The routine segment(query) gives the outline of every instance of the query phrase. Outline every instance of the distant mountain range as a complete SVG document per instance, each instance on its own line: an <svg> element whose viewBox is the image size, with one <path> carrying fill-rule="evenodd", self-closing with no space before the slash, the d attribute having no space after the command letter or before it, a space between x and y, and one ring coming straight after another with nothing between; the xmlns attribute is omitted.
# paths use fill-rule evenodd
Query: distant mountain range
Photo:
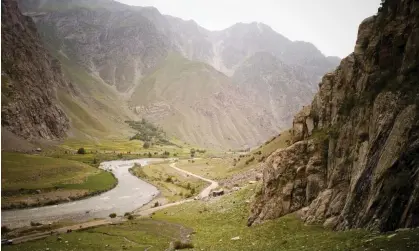
<svg viewBox="0 0 419 251"><path fill-rule="evenodd" d="M312 99L322 75L334 69L341 59L333 57L326 57L312 44L305 42L293 42L262 23L238 24L221 31L208 31L193 22L161 14L156 8L128 6L112 0L17 0L24 14L33 18L46 48L63 64L64 72L69 75L76 89L80 90L79 95L70 95L70 101L76 99L88 114L110 131L114 130L114 124L126 117L139 118L144 117L162 126L168 133L193 144L206 147L227 148L256 145L281 130L291 126L292 115ZM109 109L101 109L97 104L98 95L92 90L99 88L109 94L105 95L115 115L112 123L102 122ZM79 134L93 135L92 130L84 130L89 125L75 126L73 122L81 119L73 113L70 132L76 127ZM77 78L80 74L89 78L89 85L84 84ZM97 105L94 111L87 101ZM61 103L64 111L69 110Z"/></svg>

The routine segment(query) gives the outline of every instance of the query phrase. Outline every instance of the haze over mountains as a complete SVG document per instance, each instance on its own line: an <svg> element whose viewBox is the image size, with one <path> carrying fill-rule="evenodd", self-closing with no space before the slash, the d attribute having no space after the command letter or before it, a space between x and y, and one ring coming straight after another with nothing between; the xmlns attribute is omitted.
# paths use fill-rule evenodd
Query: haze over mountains
<svg viewBox="0 0 419 251"><path fill-rule="evenodd" d="M335 68L341 59L333 57L326 57L312 44L305 42L293 42L261 23L238 24L221 31L208 31L194 22L160 14L157 9L128 6L111 0L74 0L70 1L54 0L18 0L21 10L33 18L46 47L63 65L64 72L78 90L77 94L61 94L61 105L69 116L71 125L70 136L94 136L120 132L124 120L144 117L160 125L170 134L195 145L219 148L233 148L256 145L276 133L291 126L292 116L304 105L309 103L317 90L321 76ZM84 110L83 116L74 111L74 102ZM90 121L94 121L95 128L89 128Z"/></svg>

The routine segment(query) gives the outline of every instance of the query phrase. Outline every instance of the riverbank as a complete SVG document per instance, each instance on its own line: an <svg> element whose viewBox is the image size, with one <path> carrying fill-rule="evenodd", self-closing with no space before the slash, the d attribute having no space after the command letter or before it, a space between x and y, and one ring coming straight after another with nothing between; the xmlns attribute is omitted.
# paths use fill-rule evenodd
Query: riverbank
<svg viewBox="0 0 419 251"><path fill-rule="evenodd" d="M137 178L130 174L128 170L136 163L145 166L151 162L160 161L163 159L138 159L140 160L113 161L105 162L100 165L101 169L111 172L119 181L117 186L111 190L96 196L85 199L57 205L29 209L5 211L2 211L2 224L12 228L20 227L29 225L31 221L47 224L51 222L66 220L81 222L95 218L107 218L112 212L122 216L126 212L130 212L142 206L150 201L159 193L157 188L148 183Z"/></svg>

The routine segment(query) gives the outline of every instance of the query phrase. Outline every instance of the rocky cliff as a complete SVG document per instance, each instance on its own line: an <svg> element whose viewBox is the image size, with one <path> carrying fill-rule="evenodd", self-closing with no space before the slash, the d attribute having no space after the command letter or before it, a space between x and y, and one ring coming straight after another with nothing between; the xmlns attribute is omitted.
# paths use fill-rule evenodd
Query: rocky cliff
<svg viewBox="0 0 419 251"><path fill-rule="evenodd" d="M383 2L378 14L363 21L359 28L358 37L354 52L342 61L337 70L324 76L320 86L320 90L309 107L304 108L294 119L293 128L294 144L286 149L277 151L270 156L264 164L263 185L254 202L249 220L249 225L297 211L307 223L321 224L339 230L355 228L366 228L383 231L393 230L398 228L419 226L419 47L419 2L415 0L388 0Z"/></svg>
<svg viewBox="0 0 419 251"><path fill-rule="evenodd" d="M69 126L69 120L61 109L57 106L55 90L58 88L69 89L69 83L63 79L59 62L51 58L43 47L40 39L37 33L36 27L31 18L26 17L21 14L15 1L10 0L6 0L1 2L2 10L1 38L2 48L2 73L1 89L2 95L2 132L6 130L16 135L29 140L40 139L56 139L64 136Z"/></svg>

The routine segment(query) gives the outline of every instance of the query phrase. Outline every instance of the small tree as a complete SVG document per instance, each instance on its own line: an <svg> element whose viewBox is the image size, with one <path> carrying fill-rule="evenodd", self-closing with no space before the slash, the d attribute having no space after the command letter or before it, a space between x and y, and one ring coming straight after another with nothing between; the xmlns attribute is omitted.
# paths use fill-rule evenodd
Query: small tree
<svg viewBox="0 0 419 251"><path fill-rule="evenodd" d="M150 148L150 142L146 141L148 142L146 142L143 144L143 148L146 149Z"/></svg>
<svg viewBox="0 0 419 251"><path fill-rule="evenodd" d="M86 152L84 148L79 148L77 152L77 154L85 154Z"/></svg>
<svg viewBox="0 0 419 251"><path fill-rule="evenodd" d="M150 159L152 156L152 155L149 151L148 156Z"/></svg>
<svg viewBox="0 0 419 251"><path fill-rule="evenodd" d="M112 213L108 216L111 218L116 218L117 214L116 216L116 213Z"/></svg>

